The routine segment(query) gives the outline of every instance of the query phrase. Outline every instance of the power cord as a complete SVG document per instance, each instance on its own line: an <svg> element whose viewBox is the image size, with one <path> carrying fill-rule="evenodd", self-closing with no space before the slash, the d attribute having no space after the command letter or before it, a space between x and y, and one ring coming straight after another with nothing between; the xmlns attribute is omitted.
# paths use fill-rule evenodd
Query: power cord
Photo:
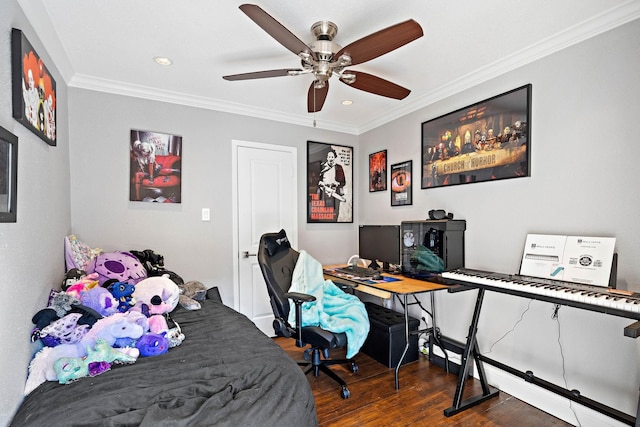
<svg viewBox="0 0 640 427"><path fill-rule="evenodd" d="M512 328L508 331L501 337L492 344L487 352L481 353L484 354L488 354L492 352L493 347L505 338L512 332L516 329L517 325L523 320L525 314L529 311L531 304L534 300L529 300L529 302L526 308L522 313L519 320L515 322L515 323Z"/></svg>

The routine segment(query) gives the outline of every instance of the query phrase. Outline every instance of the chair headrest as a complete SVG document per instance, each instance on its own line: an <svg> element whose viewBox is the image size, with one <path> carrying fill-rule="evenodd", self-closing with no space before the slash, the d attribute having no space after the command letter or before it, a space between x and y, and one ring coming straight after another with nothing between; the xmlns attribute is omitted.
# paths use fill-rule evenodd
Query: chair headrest
<svg viewBox="0 0 640 427"><path fill-rule="evenodd" d="M291 246L284 229L282 229L277 233L264 234L264 244L269 256L273 256L280 251L289 249Z"/></svg>

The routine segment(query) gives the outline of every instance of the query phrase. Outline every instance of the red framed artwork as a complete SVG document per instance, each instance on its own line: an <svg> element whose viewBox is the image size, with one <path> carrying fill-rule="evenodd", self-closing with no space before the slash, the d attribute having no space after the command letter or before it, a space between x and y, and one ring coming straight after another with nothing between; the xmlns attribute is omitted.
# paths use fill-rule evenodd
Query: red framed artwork
<svg viewBox="0 0 640 427"><path fill-rule="evenodd" d="M369 155L369 192L386 191L387 189L387 150L382 150Z"/></svg>

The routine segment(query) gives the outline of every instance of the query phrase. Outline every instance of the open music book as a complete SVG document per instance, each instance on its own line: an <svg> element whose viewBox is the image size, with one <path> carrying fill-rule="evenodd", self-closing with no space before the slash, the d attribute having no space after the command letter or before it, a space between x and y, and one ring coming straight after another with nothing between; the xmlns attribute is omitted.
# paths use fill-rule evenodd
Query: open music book
<svg viewBox="0 0 640 427"><path fill-rule="evenodd" d="M614 258L615 237L599 237L528 234L526 240L520 268L521 275L608 287Z"/></svg>

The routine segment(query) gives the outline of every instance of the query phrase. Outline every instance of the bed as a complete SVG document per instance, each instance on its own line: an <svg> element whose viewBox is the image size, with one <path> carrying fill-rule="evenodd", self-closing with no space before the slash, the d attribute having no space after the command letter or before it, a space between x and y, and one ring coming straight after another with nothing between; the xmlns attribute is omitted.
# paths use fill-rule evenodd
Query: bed
<svg viewBox="0 0 640 427"><path fill-rule="evenodd" d="M110 370L94 377L87 377L66 385L55 382L45 382L27 395L11 422L11 426L135 426L139 425L158 426L317 426L317 420L314 400L308 381L300 368L278 345L259 331L249 319L219 302L207 298L199 310L190 311L178 306L171 316L180 325L186 338L182 344L159 356L140 358L132 365L116 365Z"/></svg>

